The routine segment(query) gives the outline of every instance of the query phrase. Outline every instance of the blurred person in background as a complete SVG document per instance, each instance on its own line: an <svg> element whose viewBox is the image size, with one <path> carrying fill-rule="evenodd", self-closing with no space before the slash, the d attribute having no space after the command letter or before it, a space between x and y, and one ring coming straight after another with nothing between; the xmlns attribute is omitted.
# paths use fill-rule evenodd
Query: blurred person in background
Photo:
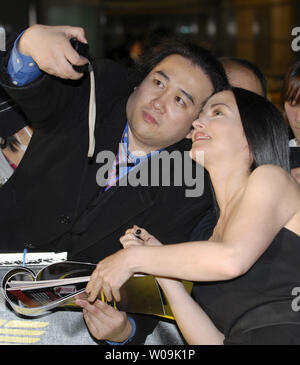
<svg viewBox="0 0 300 365"><path fill-rule="evenodd" d="M27 125L26 118L12 100L7 95L3 90L0 90L0 186L4 185L14 172L20 163L29 144L32 134L31 126Z"/></svg>
<svg viewBox="0 0 300 365"><path fill-rule="evenodd" d="M265 77L261 70L258 67L258 66L248 60L234 57L220 57L219 60L222 64L224 68L229 81L230 85L234 87L238 87L246 89L265 97L267 96L267 82Z"/></svg>
<svg viewBox="0 0 300 365"><path fill-rule="evenodd" d="M290 149L291 153L291 173L294 177L300 184L300 60L299 60L291 66L287 72L284 79L282 91L282 102L284 109L286 119L289 125L292 132L292 137L289 142Z"/></svg>

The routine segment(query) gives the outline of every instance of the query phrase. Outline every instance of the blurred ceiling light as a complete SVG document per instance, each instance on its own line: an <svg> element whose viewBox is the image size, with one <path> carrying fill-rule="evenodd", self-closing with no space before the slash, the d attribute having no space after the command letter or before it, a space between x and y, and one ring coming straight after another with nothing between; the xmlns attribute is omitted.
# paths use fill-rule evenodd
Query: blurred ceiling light
<svg viewBox="0 0 300 365"><path fill-rule="evenodd" d="M112 32L113 34L119 36L117 35L122 35L124 32L124 28L122 24L120 23L116 23L112 26L111 30L111 34Z"/></svg>
<svg viewBox="0 0 300 365"><path fill-rule="evenodd" d="M216 23L213 19L209 19L206 26L206 30L207 34L211 37L215 36L217 32L217 28Z"/></svg>
<svg viewBox="0 0 300 365"><path fill-rule="evenodd" d="M106 16L102 14L101 16L100 14L99 21L101 25L106 25L107 23L107 17Z"/></svg>
<svg viewBox="0 0 300 365"><path fill-rule="evenodd" d="M259 23L255 20L252 24L252 31L254 35L258 35L260 32L260 28Z"/></svg>
<svg viewBox="0 0 300 365"><path fill-rule="evenodd" d="M183 34L197 34L198 32L198 25L194 23L195 24L187 25L180 25L179 28L179 32Z"/></svg>
<svg viewBox="0 0 300 365"><path fill-rule="evenodd" d="M37 12L36 5L35 3L31 1L29 4L28 16L28 20L29 26L33 25L37 23Z"/></svg>
<svg viewBox="0 0 300 365"><path fill-rule="evenodd" d="M237 28L236 23L234 20L230 20L227 24L227 32L229 36L235 37L237 32Z"/></svg>

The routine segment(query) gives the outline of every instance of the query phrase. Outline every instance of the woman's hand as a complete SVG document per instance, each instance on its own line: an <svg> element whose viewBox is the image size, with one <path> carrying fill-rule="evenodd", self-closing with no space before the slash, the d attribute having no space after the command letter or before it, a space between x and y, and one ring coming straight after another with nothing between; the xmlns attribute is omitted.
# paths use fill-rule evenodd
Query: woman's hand
<svg viewBox="0 0 300 365"><path fill-rule="evenodd" d="M115 301L120 301L120 293L119 289L132 275L134 271L131 265L131 261L130 257L131 249L129 248L125 250L121 250L99 262L96 268L93 272L91 276L90 280L85 290L88 296L88 300L93 303L102 289L105 296L108 301L112 301L114 297Z"/></svg>
<svg viewBox="0 0 300 365"><path fill-rule="evenodd" d="M124 236L120 237L120 241L125 249L133 246L141 245L150 246L162 246L162 243L153 236L149 234L146 230L139 227L135 225L133 228L127 230ZM180 280L166 278L156 277L157 281L165 292L168 290L169 292L173 288L184 287Z"/></svg>
<svg viewBox="0 0 300 365"><path fill-rule="evenodd" d="M151 235L147 231L136 226L126 231L125 235L120 238L120 241L125 249L126 250L121 250L99 262L96 268L92 274L89 282L86 288L89 302L94 302L102 289L104 294L108 301L112 301L113 297L116 301L120 301L120 287L137 271L135 271L133 262L134 256L132 249L136 246L158 246L162 244Z"/></svg>
<svg viewBox="0 0 300 365"><path fill-rule="evenodd" d="M124 248L128 248L132 246L161 246L162 244L161 242L157 240L154 236L150 235L146 230L134 225L133 228L129 229L125 232L125 235L120 238L120 241Z"/></svg>

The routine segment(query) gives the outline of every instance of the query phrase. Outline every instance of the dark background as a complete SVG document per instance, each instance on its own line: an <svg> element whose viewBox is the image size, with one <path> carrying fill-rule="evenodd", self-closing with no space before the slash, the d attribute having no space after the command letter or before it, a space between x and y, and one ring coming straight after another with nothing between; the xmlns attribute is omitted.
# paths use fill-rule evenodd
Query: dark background
<svg viewBox="0 0 300 365"><path fill-rule="evenodd" d="M11 30L21 31L31 24L38 23L53 25L77 25L85 28L93 55L97 57L109 57L124 63L131 63L137 51L141 51L150 38L166 35L180 35L184 34L199 44L210 49L218 56L233 56L245 58L257 64L266 75L268 82L268 96L274 103L279 104L279 94L283 77L289 66L299 57L300 53L292 50L291 43L294 38L291 34L293 28L300 25L300 0L129 0L9 0L2 3L0 11L0 25L4 26L8 34Z"/></svg>

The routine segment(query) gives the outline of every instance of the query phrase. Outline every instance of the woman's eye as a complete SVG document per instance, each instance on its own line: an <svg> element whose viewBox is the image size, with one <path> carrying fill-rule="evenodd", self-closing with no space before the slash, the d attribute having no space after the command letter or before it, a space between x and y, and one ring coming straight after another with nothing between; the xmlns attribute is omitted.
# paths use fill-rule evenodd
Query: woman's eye
<svg viewBox="0 0 300 365"><path fill-rule="evenodd" d="M213 113L214 116L220 116L224 114L219 110L214 110Z"/></svg>

